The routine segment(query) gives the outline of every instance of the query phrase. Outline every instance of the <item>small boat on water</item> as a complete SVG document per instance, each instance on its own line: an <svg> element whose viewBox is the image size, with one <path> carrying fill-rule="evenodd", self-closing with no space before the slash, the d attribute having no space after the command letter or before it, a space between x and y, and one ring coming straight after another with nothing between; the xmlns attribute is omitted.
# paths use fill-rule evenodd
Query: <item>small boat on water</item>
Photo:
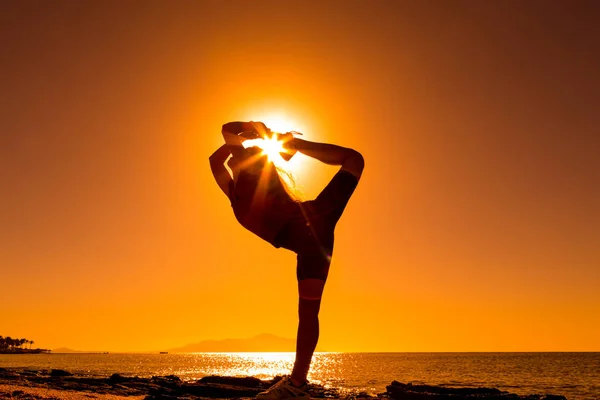
<svg viewBox="0 0 600 400"><path fill-rule="evenodd" d="M164 351L162 351L158 354L168 354L168 352Z"/></svg>

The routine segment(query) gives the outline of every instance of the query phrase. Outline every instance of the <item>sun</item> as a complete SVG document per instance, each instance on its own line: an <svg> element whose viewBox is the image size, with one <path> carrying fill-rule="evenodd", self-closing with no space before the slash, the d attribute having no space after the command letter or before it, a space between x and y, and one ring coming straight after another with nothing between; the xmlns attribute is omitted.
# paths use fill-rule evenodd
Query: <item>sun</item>
<svg viewBox="0 0 600 400"><path fill-rule="evenodd" d="M298 118L287 110L280 107L269 107L271 110L259 109L248 110L243 116L241 120L254 121L262 121L273 133L300 132L304 134L310 131L309 127L304 120ZM275 138L271 138L266 140L248 140L244 142L244 147L257 146L265 150L263 147L268 147L264 154L268 155L270 160L279 168L284 170L294 175L304 173L306 168L306 157L295 155L286 161L281 156L282 144L277 142ZM307 138L307 136L302 136L302 138Z"/></svg>
<svg viewBox="0 0 600 400"><path fill-rule="evenodd" d="M262 149L262 154L266 155L268 159L276 168L279 175L288 187L290 193L298 200L304 200L306 196L304 195L302 181L306 175L311 173L307 169L307 162L308 158L299 151L292 154L287 151L284 147L284 143L277 140L277 133L296 132L307 132L307 126L300 121L292 117L286 112L280 110L279 112L268 112L270 113L258 112L249 113L241 120L258 121L264 122L271 131L272 136L264 139L257 139L247 140L243 142L243 146L247 148L255 146ZM288 153L289 157L283 158L282 155Z"/></svg>
<svg viewBox="0 0 600 400"><path fill-rule="evenodd" d="M277 133L283 133L300 130L301 128L294 120L284 113L268 113L270 114L253 115L252 120L264 122L271 131L272 136L264 139L260 139L248 140L243 143L245 148L255 146L259 147L263 150L262 154L267 155L268 159L278 167L290 172L295 168L295 163L291 164L283 159L281 154L286 152L282 142L277 139Z"/></svg>
<svg viewBox="0 0 600 400"><path fill-rule="evenodd" d="M256 145L263 150L263 154L268 156L269 160L274 162L279 160L281 152L286 152L281 141L277 140L277 136L273 135L272 137L266 139L262 139L256 140Z"/></svg>
<svg viewBox="0 0 600 400"><path fill-rule="evenodd" d="M252 147L256 146L262 149L262 154L267 156L269 160L278 166L283 166L285 162L280 154L288 152L283 146L283 142L277 139L277 134L273 134L272 136L265 139L256 139L248 140L243 143L245 148Z"/></svg>

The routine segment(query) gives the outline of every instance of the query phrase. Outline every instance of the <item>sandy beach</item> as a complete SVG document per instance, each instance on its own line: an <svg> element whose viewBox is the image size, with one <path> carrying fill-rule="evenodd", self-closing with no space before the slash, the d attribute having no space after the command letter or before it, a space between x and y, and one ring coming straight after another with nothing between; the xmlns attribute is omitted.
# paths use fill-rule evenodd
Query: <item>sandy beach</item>
<svg viewBox="0 0 600 400"><path fill-rule="evenodd" d="M47 400L55 399L64 400L75 400L85 398L91 399L108 400L127 399L131 400L138 399L142 399L146 396L123 396L108 394L104 394L67 390L49 389L51 388L25 386L12 384L0 384L0 399Z"/></svg>

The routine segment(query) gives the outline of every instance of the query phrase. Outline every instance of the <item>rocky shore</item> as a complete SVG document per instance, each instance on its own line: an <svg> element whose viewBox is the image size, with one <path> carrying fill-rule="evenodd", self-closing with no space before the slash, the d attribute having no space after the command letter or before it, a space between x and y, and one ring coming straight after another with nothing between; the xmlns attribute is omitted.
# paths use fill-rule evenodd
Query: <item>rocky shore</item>
<svg viewBox="0 0 600 400"><path fill-rule="evenodd" d="M20 368L0 368L0 398L31 400L52 399L74 399L134 397L147 400L160 399L170 400L197 399L229 399L252 398L282 378L280 376L266 382L254 377L238 377L208 376L195 381L185 382L176 376L155 376L150 378L128 377L117 374L107 377L95 377L77 376L63 370L36 370ZM520 396L491 388L448 388L440 386L418 385L406 384L394 381L387 387L387 391L374 396L363 393L341 393L334 389L327 389L318 385L311 385L310 392L312 398L345 399L444 400L566 400L564 396L550 395L538 395ZM46 395L38 389L53 391Z"/></svg>

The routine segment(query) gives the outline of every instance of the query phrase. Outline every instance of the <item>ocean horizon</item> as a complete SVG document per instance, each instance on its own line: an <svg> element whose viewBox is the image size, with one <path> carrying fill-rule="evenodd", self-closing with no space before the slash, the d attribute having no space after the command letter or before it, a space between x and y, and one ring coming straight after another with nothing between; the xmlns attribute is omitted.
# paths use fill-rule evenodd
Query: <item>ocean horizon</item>
<svg viewBox="0 0 600 400"><path fill-rule="evenodd" d="M319 352L314 355L309 378L311 382L348 392L362 391L372 394L385 392L385 387L395 380L405 383L440 385L451 387L492 387L521 395L534 394L555 394L578 400L600 399L600 352L359 352ZM175 375L187 382L211 375L232 376L254 376L261 379L270 379L275 376L289 374L294 358L294 352L237 352L171 353L167 354L151 353L92 353L0 354L0 367L11 368L51 369L63 369L78 375L106 377L116 373L128 376L150 377L154 376Z"/></svg>

